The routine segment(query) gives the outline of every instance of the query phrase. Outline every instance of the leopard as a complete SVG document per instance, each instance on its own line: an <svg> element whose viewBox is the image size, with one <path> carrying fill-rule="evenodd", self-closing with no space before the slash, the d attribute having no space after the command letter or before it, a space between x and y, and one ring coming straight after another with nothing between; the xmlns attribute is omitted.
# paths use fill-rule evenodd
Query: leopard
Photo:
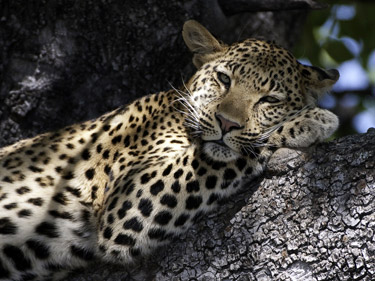
<svg viewBox="0 0 375 281"><path fill-rule="evenodd" d="M225 200L240 190L244 181L249 182L264 171L271 156L279 148L303 149L323 141L331 136L338 127L339 121L335 114L316 105L319 97L331 89L339 77L339 71L301 64L290 52L273 42L251 38L229 45L218 40L198 21L190 20L183 25L182 36L186 45L193 55L193 63L197 69L190 79L180 87L142 97L100 117L21 141L0 149L0 280L58 280L74 269L86 267L97 260L126 266L151 253L153 249L169 243L214 209L225 204Z"/></svg>

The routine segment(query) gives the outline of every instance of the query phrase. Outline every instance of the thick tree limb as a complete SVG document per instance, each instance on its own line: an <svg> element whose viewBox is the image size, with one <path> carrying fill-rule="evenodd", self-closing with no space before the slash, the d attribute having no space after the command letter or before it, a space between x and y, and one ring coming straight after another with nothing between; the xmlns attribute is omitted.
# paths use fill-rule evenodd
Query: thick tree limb
<svg viewBox="0 0 375 281"><path fill-rule="evenodd" d="M307 10L320 9L327 8L327 4L318 2L313 0L297 0L291 1L269 0L265 0L261 1L255 0L218 0L221 7L226 15L232 15L245 12L273 11L292 10Z"/></svg>
<svg viewBox="0 0 375 281"><path fill-rule="evenodd" d="M264 177L251 184L245 185L244 191L214 213L204 218L202 222L169 246L161 249L132 271L131 277L140 280L372 280L375 275L375 190L375 129L371 129L367 134L350 136L319 145L304 152L282 149L275 154ZM128 280L128 274L118 268L109 269L106 265L88 275L78 275L70 281L99 280L92 276L99 276L105 280Z"/></svg>

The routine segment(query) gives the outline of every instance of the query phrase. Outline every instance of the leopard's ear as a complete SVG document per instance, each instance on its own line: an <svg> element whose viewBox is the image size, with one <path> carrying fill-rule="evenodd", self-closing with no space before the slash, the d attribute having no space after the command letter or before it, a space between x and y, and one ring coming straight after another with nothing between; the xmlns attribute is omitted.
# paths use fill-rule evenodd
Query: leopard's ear
<svg viewBox="0 0 375 281"><path fill-rule="evenodd" d="M318 99L325 93L329 91L334 84L336 83L340 76L339 72L335 69L331 69L327 70L314 66L308 66L299 64L300 69L306 90L308 95L316 101Z"/></svg>
<svg viewBox="0 0 375 281"><path fill-rule="evenodd" d="M226 49L226 45L221 43L204 27L196 21L190 20L185 22L182 33L183 38L187 46L194 55L193 60L194 65L199 68L205 63L212 60L221 54L220 53Z"/></svg>

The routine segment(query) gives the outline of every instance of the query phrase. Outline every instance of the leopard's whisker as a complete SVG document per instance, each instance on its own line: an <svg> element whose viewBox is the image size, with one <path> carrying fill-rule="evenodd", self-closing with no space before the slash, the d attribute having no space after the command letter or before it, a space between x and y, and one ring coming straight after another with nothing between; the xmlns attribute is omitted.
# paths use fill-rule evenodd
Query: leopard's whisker
<svg viewBox="0 0 375 281"><path fill-rule="evenodd" d="M268 129L257 138L258 141L263 141L267 139L276 131L286 123L291 121L290 120L299 115L305 110L311 106L307 105L297 111L292 115L287 118L278 124L277 124L273 126Z"/></svg>

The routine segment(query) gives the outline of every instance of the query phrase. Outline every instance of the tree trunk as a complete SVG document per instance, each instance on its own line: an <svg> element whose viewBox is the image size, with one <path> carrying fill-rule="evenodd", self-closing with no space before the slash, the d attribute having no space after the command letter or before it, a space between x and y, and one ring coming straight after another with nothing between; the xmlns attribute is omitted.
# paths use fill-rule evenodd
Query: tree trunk
<svg viewBox="0 0 375 281"><path fill-rule="evenodd" d="M290 48L301 28L306 14L306 10L238 14L227 18L218 0L191 0L187 1L167 0L107 0L103 1L89 0L82 1L60 0L39 1L9 0L0 0L0 148L21 139L95 117L146 94L171 89L171 84L177 88L192 72L191 56L183 43L181 32L184 21L191 19L196 19L206 26L223 41L229 43L253 36L258 36L278 42L286 47ZM290 5L295 8L295 2L306 2L303 8L315 7L313 0L285 0L282 8L288 10ZM262 6L263 11L267 5L271 9L275 0L264 0ZM242 7L246 10L246 0ZM228 9L230 4L224 3ZM236 14L241 11L237 7ZM254 10L253 2L250 8Z"/></svg>
<svg viewBox="0 0 375 281"><path fill-rule="evenodd" d="M285 149L278 150L269 163L269 167L264 176L244 186L243 190L215 213L209 215L184 235L166 247L157 250L155 254L145 259L128 274L124 269L102 265L69 279L73 281L100 280L247 280L288 280L292 281L339 280L374 280L375 272L375 191L375 129L371 129L367 134L349 136L327 143L323 143L304 152Z"/></svg>

